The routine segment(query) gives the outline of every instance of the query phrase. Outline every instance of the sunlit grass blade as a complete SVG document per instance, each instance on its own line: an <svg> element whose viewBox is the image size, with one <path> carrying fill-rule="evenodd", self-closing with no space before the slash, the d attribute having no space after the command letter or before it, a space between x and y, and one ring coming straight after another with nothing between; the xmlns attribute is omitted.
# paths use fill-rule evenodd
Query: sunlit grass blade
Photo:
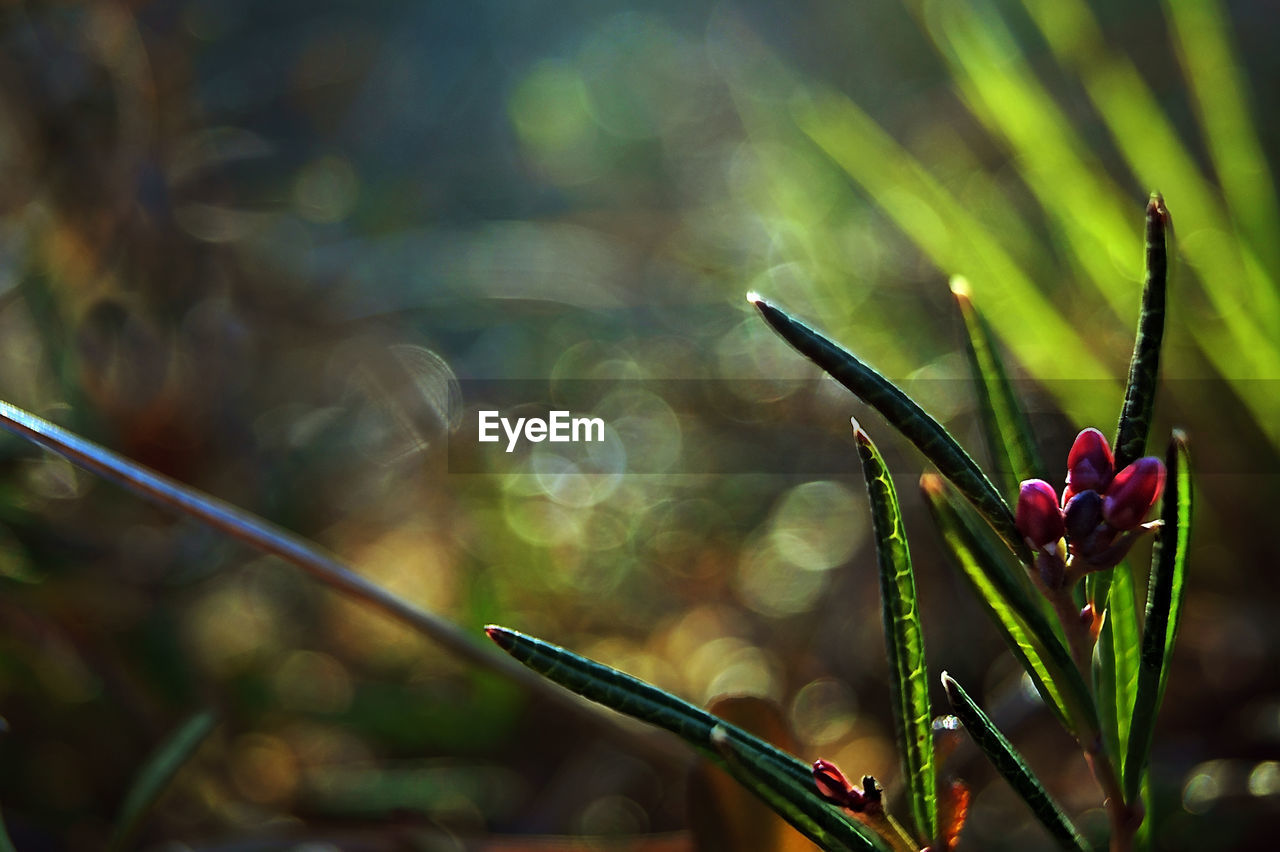
<svg viewBox="0 0 1280 852"><path fill-rule="evenodd" d="M1093 651L1092 662L1092 674L1094 693L1103 746L1112 765L1119 765L1117 706L1115 683L1115 655L1111 612L1107 611L1102 617L1101 626Z"/></svg>
<svg viewBox="0 0 1280 852"><path fill-rule="evenodd" d="M1111 624L1113 648L1113 672L1117 721L1117 751L1115 765L1119 766L1127 747L1138 679L1141 638L1137 610L1137 597L1131 566L1123 562L1113 570L1113 578L1109 596L1108 617Z"/></svg>
<svg viewBox="0 0 1280 852"><path fill-rule="evenodd" d="M142 767L126 796L107 848L113 850L125 848L149 811L168 787L176 774L187 763L214 728L216 718L213 712L205 711L195 715L178 728L157 750Z"/></svg>
<svg viewBox="0 0 1280 852"><path fill-rule="evenodd" d="M997 471L1003 475L1006 494L1016 494L1020 482L1027 479L1046 479L1045 467L1041 459L1025 412L1011 385L995 336L985 318L973 304L968 283L964 278L952 277L951 287L967 331L967 351L975 380L985 437Z"/></svg>
<svg viewBox="0 0 1280 852"><path fill-rule="evenodd" d="M753 293L748 296L770 325L789 343L878 412L920 450L941 473L955 484L1023 561L1030 561L1030 555L1015 527L1011 510L994 486L972 459L943 427L900 389L842 347Z"/></svg>
<svg viewBox="0 0 1280 852"><path fill-rule="evenodd" d="M988 306L988 319L1029 372L1048 382L1058 379L1093 381L1089 393L1078 392L1079 382L1055 382L1050 386L1068 408L1085 422L1098 422L1112 414L1102 403L1118 383L1081 334L1039 291L1031 275L1008 254L999 235L977 221L960 198L951 193L937 177L853 102L838 93L820 89L793 101L792 113L798 126L854 181L864 189L908 237L944 272L966 274ZM1034 339L1022 333L1028 328L1036 328Z"/></svg>
<svg viewBox="0 0 1280 852"><path fill-rule="evenodd" d="M945 546L978 599L1001 633L1012 652L1020 661L1048 706L1068 729L1083 737L1089 732L1097 732L1096 712L1088 688L1051 623L1001 557L1001 553L988 544L977 525L962 514L960 505L937 476L927 475L921 479L922 492Z"/></svg>
<svg viewBox="0 0 1280 852"><path fill-rule="evenodd" d="M1220 182L1233 221L1261 257L1272 277L1280 275L1280 246L1273 235L1280 224L1280 205L1277 201L1271 171L1251 115L1246 81L1241 72L1243 66L1231 44L1230 27L1224 4L1215 0L1164 0L1169 28L1198 112L1215 173Z"/></svg>
<svg viewBox="0 0 1280 852"><path fill-rule="evenodd" d="M1135 702L1123 774L1127 798L1132 798L1139 787L1149 754L1156 715L1162 701L1169 674L1169 664L1178 630L1185 580L1193 501L1186 436L1175 431L1166 456L1168 474L1162 506L1163 526L1158 533L1149 585Z"/></svg>
<svg viewBox="0 0 1280 852"><path fill-rule="evenodd" d="M866 828L856 825L819 797L808 765L757 737L653 685L552 644L500 626L491 625L485 629L490 638L517 661L578 695L676 734L719 764L726 764L711 735L718 729L720 736L730 738L744 761L755 765L749 787L754 790L763 783L771 787L769 804L793 796L797 789L807 792L820 807L799 821L791 819L799 811L778 811L796 828L828 849L884 849L883 843ZM847 842L836 832L846 830L857 836L857 842ZM787 787L785 794L777 788Z"/></svg>
<svg viewBox="0 0 1280 852"><path fill-rule="evenodd" d="M882 457L868 435L854 422L855 435L869 495L878 560L884 631L889 663L889 679L893 700L893 714L913 822L919 840L927 844L937 836L937 784L932 741L932 713L930 707L923 632L920 619L911 560L895 487Z"/></svg>
<svg viewBox="0 0 1280 852"><path fill-rule="evenodd" d="M231 537L297 565L318 580L350 598L357 599L414 628L464 660L501 672L533 689L553 694L542 682L500 654L496 654L458 626L395 595L358 574L318 546L270 522L152 470L6 402L0 401L0 427L62 456L78 466L126 488L157 505L186 514Z"/></svg>
<svg viewBox="0 0 1280 852"><path fill-rule="evenodd" d="M855 822L815 794L813 784L800 785L788 774L780 771L769 763L753 760L750 752L721 724L711 730L710 742L726 770L738 781L809 838L829 849L867 850L891 848L889 844L866 829L855 827Z"/></svg>
<svg viewBox="0 0 1280 852"><path fill-rule="evenodd" d="M1115 469L1120 470L1144 455L1151 424L1159 376L1159 364L1165 324L1167 273L1166 231L1170 223L1168 212L1160 195L1153 194L1147 206L1145 235L1146 276L1138 326L1123 406L1114 443Z"/></svg>
<svg viewBox="0 0 1280 852"><path fill-rule="evenodd" d="M1130 566L1124 562L1109 573L1111 577L1107 605L1093 656L1093 672L1096 698L1104 744L1113 764L1119 766L1126 752L1137 684L1140 644L1135 587Z"/></svg>
<svg viewBox="0 0 1280 852"><path fill-rule="evenodd" d="M1077 832L1060 807L1051 797L1014 747L956 681L944 672L942 680L954 713L961 721L975 742L992 763L999 773L1028 805L1061 848L1081 852L1087 852L1088 846Z"/></svg>

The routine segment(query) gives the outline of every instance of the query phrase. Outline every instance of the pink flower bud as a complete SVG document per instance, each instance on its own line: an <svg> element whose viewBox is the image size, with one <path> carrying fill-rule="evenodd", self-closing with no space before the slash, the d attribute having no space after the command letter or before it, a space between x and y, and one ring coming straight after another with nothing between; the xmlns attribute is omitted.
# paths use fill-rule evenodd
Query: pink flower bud
<svg viewBox="0 0 1280 852"><path fill-rule="evenodd" d="M1070 500L1070 496L1088 490L1104 492L1111 482L1114 468L1114 458L1107 440L1100 431L1094 428L1086 428L1078 434L1069 453L1067 465L1068 469L1066 482L1068 494L1064 496L1064 503Z"/></svg>
<svg viewBox="0 0 1280 852"><path fill-rule="evenodd" d="M1016 512L1015 523L1018 530L1035 548L1042 549L1057 542L1066 533L1061 509L1059 508L1057 495L1052 486L1042 480L1026 480L1021 483Z"/></svg>
<svg viewBox="0 0 1280 852"><path fill-rule="evenodd" d="M815 783L821 796L829 801L846 807L853 790L847 779L836 765L828 761L820 759L813 763L812 772Z"/></svg>
<svg viewBox="0 0 1280 852"><path fill-rule="evenodd" d="M1104 498L1103 515L1108 524L1119 530L1129 530L1139 525L1146 516L1160 495L1166 475L1165 467L1159 459L1149 456L1137 460L1116 474Z"/></svg>
<svg viewBox="0 0 1280 852"><path fill-rule="evenodd" d="M862 792L851 784L837 765L828 760L814 760L813 765L813 782L818 785L818 793L826 800L856 812L864 811L867 804Z"/></svg>

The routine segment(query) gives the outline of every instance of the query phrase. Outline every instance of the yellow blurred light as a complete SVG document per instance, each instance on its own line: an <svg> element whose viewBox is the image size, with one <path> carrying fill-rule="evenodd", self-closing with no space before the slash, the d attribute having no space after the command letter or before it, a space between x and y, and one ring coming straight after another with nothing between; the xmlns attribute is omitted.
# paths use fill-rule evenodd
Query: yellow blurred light
<svg viewBox="0 0 1280 852"><path fill-rule="evenodd" d="M865 538L867 513L861 503L847 487L834 481L816 481L800 484L784 495L774 513L769 534L770 540L781 556L795 566L810 571L824 571L844 563Z"/></svg>
<svg viewBox="0 0 1280 852"><path fill-rule="evenodd" d="M296 757L287 743L280 738L258 733L244 734L236 740L232 748L229 768L234 785L245 798L260 804L278 804L286 801L294 794L298 781L298 767Z"/></svg>
<svg viewBox="0 0 1280 852"><path fill-rule="evenodd" d="M282 706L301 712L329 714L342 712L349 706L353 696L353 685L346 667L332 656L312 651L301 650L290 653L277 668L273 683Z"/></svg>

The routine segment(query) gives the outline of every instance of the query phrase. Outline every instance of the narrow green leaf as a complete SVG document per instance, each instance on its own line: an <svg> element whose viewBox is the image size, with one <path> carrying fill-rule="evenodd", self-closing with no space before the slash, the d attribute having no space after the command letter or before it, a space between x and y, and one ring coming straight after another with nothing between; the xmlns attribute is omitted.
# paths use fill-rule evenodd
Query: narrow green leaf
<svg viewBox="0 0 1280 852"><path fill-rule="evenodd" d="M1045 827L1061 848L1081 852L1087 852L1088 846L1077 832L1060 807L1051 797L1014 747L956 681L944 672L942 680L954 713L959 718L974 741L988 758L999 773L1028 805L1036 817Z"/></svg>
<svg viewBox="0 0 1280 852"><path fill-rule="evenodd" d="M1118 738L1114 637L1112 622L1113 614L1109 609L1103 613L1098 637L1093 649L1092 666L1092 676L1100 730L1103 747L1112 765L1119 765Z"/></svg>
<svg viewBox="0 0 1280 852"><path fill-rule="evenodd" d="M826 849L885 849L883 842L866 828L852 822L818 796L809 765L749 733L653 685L552 644L500 626L492 625L485 628L490 638L517 661L575 693L610 708L672 732L733 773L713 741L712 731L721 730L720 736L731 738L739 753L747 756L743 763L755 765L750 783L739 777L752 790L759 793L759 785L770 785L770 806L799 789L807 791L829 816L803 815L797 822L795 806L777 812L804 834ZM858 838L854 841L836 833L828 819L835 818Z"/></svg>
<svg viewBox="0 0 1280 852"><path fill-rule="evenodd" d="M785 340L882 415L924 454L929 460L975 507L1021 560L1027 563L1031 561L1030 552L1016 529L1011 509L984 473L946 430L900 389L842 347L754 294L749 294L749 298L767 321Z"/></svg>
<svg viewBox="0 0 1280 852"><path fill-rule="evenodd" d="M216 719L212 711L204 711L190 718L167 739L144 764L125 798L108 846L112 850L125 848L149 811L181 768L192 756L213 729Z"/></svg>
<svg viewBox="0 0 1280 852"><path fill-rule="evenodd" d="M1113 444L1115 451L1115 469L1120 470L1144 455L1151 424L1157 388L1166 309L1167 262L1166 229L1170 223L1169 214L1160 195L1153 193L1146 209L1145 247L1146 273L1141 310L1122 411Z"/></svg>
<svg viewBox="0 0 1280 852"><path fill-rule="evenodd" d="M937 782L933 756L932 723L923 633L920 619L910 555L895 488L884 461L871 439L855 422L855 435L869 495L878 558L883 621L889 664L894 719L912 818L918 839L928 845L937 837Z"/></svg>
<svg viewBox="0 0 1280 852"><path fill-rule="evenodd" d="M1159 530L1153 556L1139 666L1136 695L1126 759L1123 772L1126 796L1131 798L1139 788L1148 760L1155 720L1168 681L1170 660L1178 629L1184 588L1193 502L1187 441L1183 433L1175 431L1166 455L1167 477L1162 506L1163 527Z"/></svg>
<svg viewBox="0 0 1280 852"><path fill-rule="evenodd" d="M967 350L978 393L979 406L985 437L997 471L1002 474L1006 494L1016 494L1021 481L1028 479L1047 479L1044 465L1039 455L1026 413L1013 389L999 351L996 338L985 318L973 304L967 280L957 276L951 279L951 289L961 313L967 332Z"/></svg>
<svg viewBox="0 0 1280 852"><path fill-rule="evenodd" d="M1045 702L1069 731L1079 730L1081 718L1086 720L1085 731L1095 726L1093 704L1087 687L1043 610L1027 593L1023 584L1013 574L999 552L989 545L978 527L961 513L961 508L938 477L927 475L921 479L922 492L944 544L967 582L1032 680Z"/></svg>
<svg viewBox="0 0 1280 852"><path fill-rule="evenodd" d="M752 753L722 724L711 729L710 741L726 770L738 781L809 838L829 849L871 850L884 847L888 844L874 844L868 837L868 830L860 827L837 808L815 795L813 781L801 786L790 774L781 771L770 763L753 759ZM833 847L830 842L840 844Z"/></svg>
<svg viewBox="0 0 1280 852"><path fill-rule="evenodd" d="M1141 636L1138 619L1136 590L1131 566L1126 562L1114 568L1108 607L1108 619L1111 623L1113 641L1115 696L1117 723L1117 750L1113 765L1120 766L1127 747L1138 679Z"/></svg>

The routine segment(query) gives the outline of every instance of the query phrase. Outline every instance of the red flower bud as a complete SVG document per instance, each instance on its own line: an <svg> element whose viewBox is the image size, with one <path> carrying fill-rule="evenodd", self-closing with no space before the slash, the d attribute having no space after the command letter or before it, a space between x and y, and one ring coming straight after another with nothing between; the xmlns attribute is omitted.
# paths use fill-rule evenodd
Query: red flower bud
<svg viewBox="0 0 1280 852"><path fill-rule="evenodd" d="M1166 475L1165 467L1159 459L1149 456L1137 460L1116 474L1104 498L1103 515L1108 524L1119 530L1127 530L1138 526L1146 516L1160 495Z"/></svg>
<svg viewBox="0 0 1280 852"><path fill-rule="evenodd" d="M1114 469L1114 458L1107 440L1100 431L1094 428L1086 428L1078 434L1069 453L1068 459L1067 486L1064 503L1070 500L1070 496L1089 490L1105 492L1111 481Z"/></svg>
<svg viewBox="0 0 1280 852"><path fill-rule="evenodd" d="M1066 533L1061 509L1059 508L1057 495L1052 486L1042 480L1026 480L1021 483L1016 512L1015 523L1018 530L1035 548L1042 549L1057 542Z"/></svg>
<svg viewBox="0 0 1280 852"><path fill-rule="evenodd" d="M812 767L812 772L815 783L821 796L829 801L845 806L853 788L841 771L836 765L828 761L820 759L815 761Z"/></svg>

